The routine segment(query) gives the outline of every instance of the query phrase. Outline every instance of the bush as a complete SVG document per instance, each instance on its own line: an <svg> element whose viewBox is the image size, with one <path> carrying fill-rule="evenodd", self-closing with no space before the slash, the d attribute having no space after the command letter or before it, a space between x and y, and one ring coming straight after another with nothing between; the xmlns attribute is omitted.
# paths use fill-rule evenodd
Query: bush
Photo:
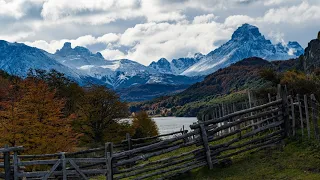
<svg viewBox="0 0 320 180"><path fill-rule="evenodd" d="M132 125L134 129L134 136L132 137L137 138L150 137L159 135L158 128L156 124L148 115L145 111L141 111L141 112L136 113L133 119L133 121Z"/></svg>

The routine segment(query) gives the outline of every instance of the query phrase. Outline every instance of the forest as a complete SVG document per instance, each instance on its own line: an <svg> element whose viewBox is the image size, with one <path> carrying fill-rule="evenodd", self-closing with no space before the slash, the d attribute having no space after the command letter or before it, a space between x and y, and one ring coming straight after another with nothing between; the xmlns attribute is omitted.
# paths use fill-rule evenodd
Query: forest
<svg viewBox="0 0 320 180"><path fill-rule="evenodd" d="M66 152L70 152L86 148L99 146L107 142L118 142L124 139L127 133L134 137L140 137L153 136L158 134L158 130L154 121L144 112L139 112L134 115L132 124L121 119L130 117L127 103L121 101L118 95L113 91L103 86L90 84L83 87L65 77L65 75L54 70L49 72L41 70L30 70L26 78L22 78L12 75L0 70L0 133L2 137L0 140L0 146L23 146L25 154L38 154L53 153L61 151Z"/></svg>

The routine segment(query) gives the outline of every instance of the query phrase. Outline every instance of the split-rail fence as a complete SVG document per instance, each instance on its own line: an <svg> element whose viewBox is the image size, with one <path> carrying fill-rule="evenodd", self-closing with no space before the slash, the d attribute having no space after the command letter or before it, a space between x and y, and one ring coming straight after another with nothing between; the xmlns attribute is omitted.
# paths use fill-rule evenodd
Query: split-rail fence
<svg viewBox="0 0 320 180"><path fill-rule="evenodd" d="M202 116L202 120L190 125L191 132L184 130L160 136L136 139L132 139L129 135L121 144L114 144L109 142L103 147L76 152L38 155L20 155L23 151L23 147L7 147L0 149L0 156L3 160L0 167L4 169L0 175L7 180L12 179L16 180L21 179L89 179L93 177L103 177L108 180L127 179L168 179L198 168L205 166L211 169L216 165L222 163L229 163L231 159L239 154L256 151L282 143L285 137L299 135L320 140L318 122L320 104L313 95L288 95L279 85L278 93L274 98L270 95L266 99L254 102L249 99L249 105L241 108L236 104L217 106Z"/></svg>

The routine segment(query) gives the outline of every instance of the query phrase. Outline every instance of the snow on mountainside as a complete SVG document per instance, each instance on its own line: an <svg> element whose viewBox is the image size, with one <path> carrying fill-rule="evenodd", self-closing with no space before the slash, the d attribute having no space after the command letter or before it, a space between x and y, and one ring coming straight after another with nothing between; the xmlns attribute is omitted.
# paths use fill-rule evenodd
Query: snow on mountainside
<svg viewBox="0 0 320 180"><path fill-rule="evenodd" d="M182 78L180 76L172 77L171 73L162 72L149 67L143 65L134 61L126 59L116 60L105 60L101 54L99 53L94 54L87 49L83 47L78 47L72 48L70 43L68 42L59 50L57 50L55 54L50 56L52 57L64 65L69 67L89 76L97 79L103 82L114 89L123 88L129 87L133 85L157 83L162 84L190 84L197 81L201 80L200 78L196 81L193 79L198 79L186 77Z"/></svg>
<svg viewBox="0 0 320 180"><path fill-rule="evenodd" d="M127 59L115 60L105 60L101 54L99 53L94 54L87 49L79 46L72 48L70 43L65 43L61 50L57 50L55 54L51 54L43 50L28 46L21 43L11 43L4 41L0 41L0 69L1 69L17 76L26 77L30 69L40 69L49 71L53 69L65 74L69 78L83 85L90 83L105 85L111 88L117 89L120 88L127 88L133 85L156 84L170 84L174 85L183 84L192 84L202 80L201 76L196 78L162 73L138 63Z"/></svg>
<svg viewBox="0 0 320 180"><path fill-rule="evenodd" d="M280 44L274 45L262 35L257 27L248 24L244 24L236 30L233 34L231 40L215 50L211 52L205 56L198 62L193 65L183 72L181 75L193 76L206 75L212 73L221 68L227 67L228 66L243 59L251 57L259 57L268 60L286 60L291 58L295 58L300 55L304 52L303 48L296 42L290 42L286 45Z"/></svg>
<svg viewBox="0 0 320 180"><path fill-rule="evenodd" d="M49 71L49 70L54 69L58 70L60 72L64 73L67 77L80 83L84 83L82 78L86 78L77 72L63 65L47 55L47 52L43 51L43 50L28 46L24 44L20 43L11 43L1 40L0 41L0 69L6 71L11 74L23 77L27 77L26 76L30 69L41 69Z"/></svg>
<svg viewBox="0 0 320 180"><path fill-rule="evenodd" d="M193 58L185 58L173 59L170 63L167 59L163 58L162 58L156 62L154 60L149 66L149 67L154 69L161 73L169 74L173 74L178 75L200 60L200 59L204 57L205 56L200 53L196 53Z"/></svg>
<svg viewBox="0 0 320 180"><path fill-rule="evenodd" d="M147 67L137 62L128 59L114 60L105 60L101 53L92 53L87 48L78 46L74 48L71 47L71 43L65 43L63 47L55 53L51 54L43 50L35 48L19 43L11 43L4 41L0 41L0 69L7 71L7 72L21 76L26 76L30 68L48 70L54 69L64 74L71 79L83 84L90 82L105 85L114 89L127 88L134 85L155 84L166 84L173 85L192 84L202 80L204 75L207 75L221 68L223 68L248 57L259 57L268 60L284 60L297 57L305 52L298 42L290 42L286 44L279 43L274 45L262 35L257 27L248 24L244 24L235 31L230 41L206 55L198 53L191 57L174 59L170 61L164 58L152 63Z"/></svg>

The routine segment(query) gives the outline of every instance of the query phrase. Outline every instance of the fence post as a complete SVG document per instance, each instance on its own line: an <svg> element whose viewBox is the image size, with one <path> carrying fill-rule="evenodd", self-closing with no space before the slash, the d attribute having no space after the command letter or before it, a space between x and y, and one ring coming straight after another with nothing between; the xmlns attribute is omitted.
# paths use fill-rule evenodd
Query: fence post
<svg viewBox="0 0 320 180"><path fill-rule="evenodd" d="M128 145L128 150L131 150L132 149L131 138L130 134L128 133L126 133L126 138Z"/></svg>
<svg viewBox="0 0 320 180"><path fill-rule="evenodd" d="M225 104L223 102L221 108L222 106L222 116L223 118L226 114ZM226 123L225 119L222 123L222 126L226 124ZM222 134L225 134L226 132L225 128L223 131L222 129Z"/></svg>
<svg viewBox="0 0 320 180"><path fill-rule="evenodd" d="M13 176L14 174L14 180L18 180L19 167L18 164L18 152L16 151L14 151L13 160L14 172Z"/></svg>
<svg viewBox="0 0 320 180"><path fill-rule="evenodd" d="M304 103L306 116L306 120L308 135L308 139L310 139L310 128L309 115L308 104L307 95L304 95Z"/></svg>
<svg viewBox="0 0 320 180"><path fill-rule="evenodd" d="M11 176L10 163L10 152L6 151L3 153L4 157L4 166L5 176L5 180L11 180ZM8 145L5 145L5 148L8 148Z"/></svg>
<svg viewBox="0 0 320 180"><path fill-rule="evenodd" d="M292 121L292 133L294 137L295 135L295 116L294 105L293 98L294 97L290 96L291 111Z"/></svg>
<svg viewBox="0 0 320 180"><path fill-rule="evenodd" d="M105 143L105 149L106 165L106 170L107 168L106 176L106 180L113 180L113 170L112 159L113 147L113 143L107 142L109 143Z"/></svg>
<svg viewBox="0 0 320 180"><path fill-rule="evenodd" d="M209 147L207 134L204 126L203 122L200 123L200 128L203 144L205 151L206 151L207 163L209 167L209 169L213 169L213 166L211 156L211 152Z"/></svg>
<svg viewBox="0 0 320 180"><path fill-rule="evenodd" d="M304 129L303 114L301 104L300 96L301 95L297 94L297 98L299 110L300 119L300 123L302 136L304 136Z"/></svg>
<svg viewBox="0 0 320 180"><path fill-rule="evenodd" d="M288 105L288 100L287 91L283 90L282 93L282 109L284 121L284 126L285 134L287 137L290 136L291 132L290 133L290 129L291 131L289 118Z"/></svg>
<svg viewBox="0 0 320 180"><path fill-rule="evenodd" d="M277 89L277 99L280 99L281 97L281 86L282 85L278 84Z"/></svg>
<svg viewBox="0 0 320 180"><path fill-rule="evenodd" d="M248 90L248 96L249 104L249 108L252 108L252 103L253 99L252 98L252 94L250 90ZM254 120L251 120L251 124L254 124ZM250 115L253 116L253 112L251 112ZM254 125L253 127L252 125L253 129L255 129Z"/></svg>
<svg viewBox="0 0 320 180"><path fill-rule="evenodd" d="M62 166L62 170L63 180L67 180L66 164L65 152L61 152L60 158L61 160Z"/></svg>
<svg viewBox="0 0 320 180"><path fill-rule="evenodd" d="M312 112L312 116L314 128L315 138L317 140L319 140L319 129L317 120L316 109L316 103L315 105L316 100L314 94L311 94L310 98L311 97Z"/></svg>
<svg viewBox="0 0 320 180"><path fill-rule="evenodd" d="M270 92L269 94L268 92L268 101L271 102L272 101L271 96Z"/></svg>

